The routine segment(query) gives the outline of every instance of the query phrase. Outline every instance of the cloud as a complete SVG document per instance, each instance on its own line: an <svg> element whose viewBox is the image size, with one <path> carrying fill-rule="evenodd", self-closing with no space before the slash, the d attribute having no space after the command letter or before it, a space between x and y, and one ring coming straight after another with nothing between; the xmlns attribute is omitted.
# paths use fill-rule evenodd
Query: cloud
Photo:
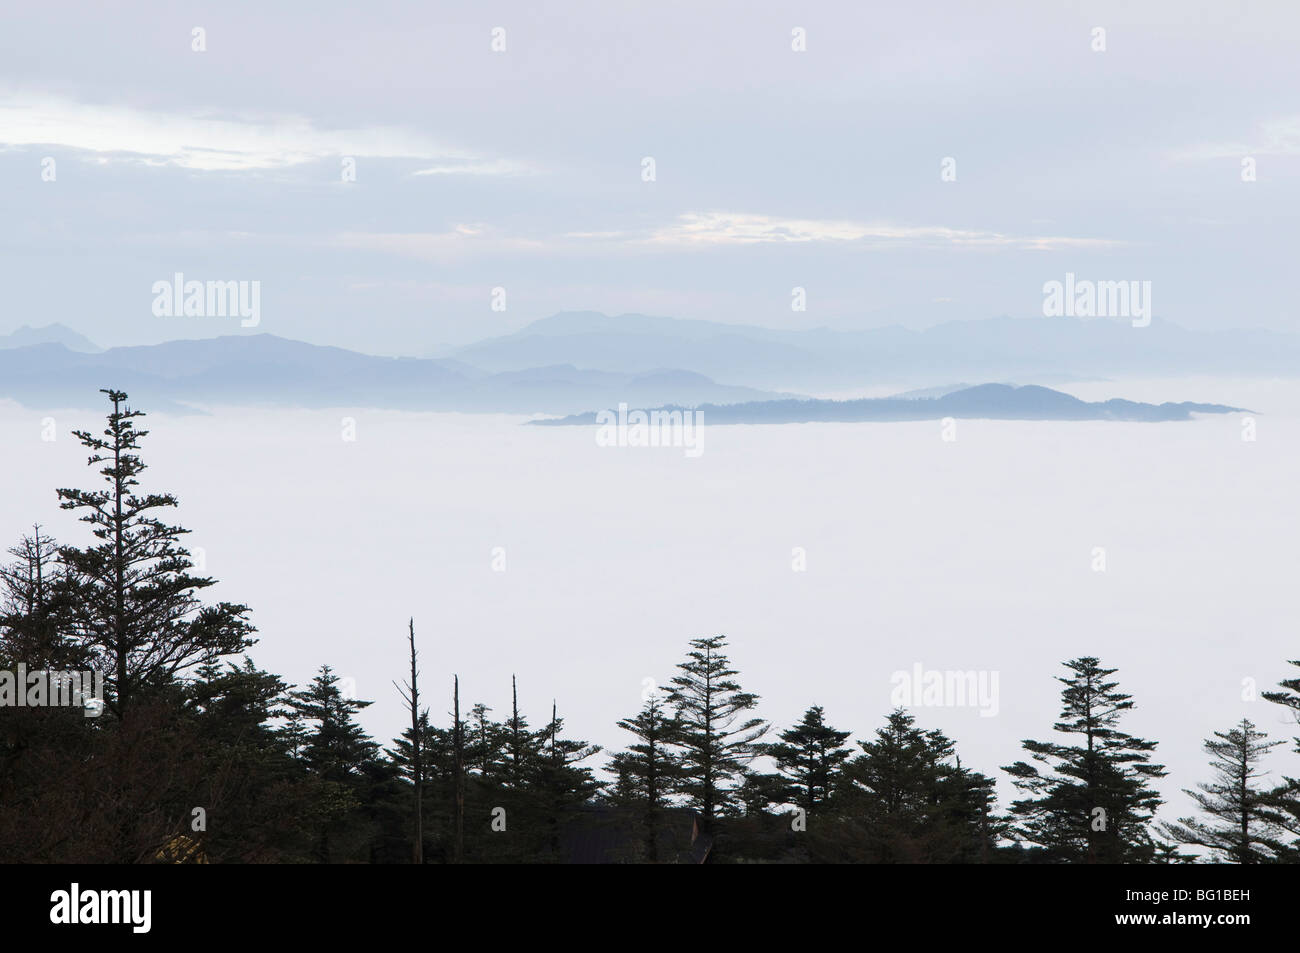
<svg viewBox="0 0 1300 953"><path fill-rule="evenodd" d="M1116 240L1044 236L1017 236L936 226L907 226L857 223L849 221L788 219L760 215L713 212L683 214L671 225L642 230L575 231L533 236L511 234L484 224L458 224L445 231L412 233L344 233L334 237L333 244L423 259L443 259L477 252L494 253L506 252L539 253L550 255L618 254L787 243L824 243L868 249L907 248L933 249L974 248L1048 250L1062 248L1105 248L1127 244Z"/></svg>
<svg viewBox="0 0 1300 953"><path fill-rule="evenodd" d="M708 212L683 214L674 224L653 231L645 240L647 244L669 246L711 246L798 243L826 243L853 244L877 248L898 247L960 247L1034 249L1108 247L1124 243L1112 240L1050 236L1013 236L995 232L961 229L944 226L919 226L818 219L795 219L743 213Z"/></svg>
<svg viewBox="0 0 1300 953"><path fill-rule="evenodd" d="M476 174L510 174L515 168L503 159L489 159L448 150L419 132L393 127L323 129L300 117L243 116L235 117L200 116L146 111L124 106L89 105L56 98L36 98L0 97L0 146L17 147L38 145L98 153L100 162L109 156L121 156L151 164L206 171L239 171L276 169L343 156L394 159L438 160L437 171Z"/></svg>
<svg viewBox="0 0 1300 953"><path fill-rule="evenodd" d="M1228 142L1204 143L1190 147L1178 153L1177 158L1189 160L1198 160L1265 155L1300 155L1300 116L1291 116L1265 121L1259 124L1254 142Z"/></svg>
<svg viewBox="0 0 1300 953"><path fill-rule="evenodd" d="M536 174L537 170L528 164L502 159L453 158L449 157L434 166L416 171L411 174L418 176L435 175L479 175L508 176Z"/></svg>

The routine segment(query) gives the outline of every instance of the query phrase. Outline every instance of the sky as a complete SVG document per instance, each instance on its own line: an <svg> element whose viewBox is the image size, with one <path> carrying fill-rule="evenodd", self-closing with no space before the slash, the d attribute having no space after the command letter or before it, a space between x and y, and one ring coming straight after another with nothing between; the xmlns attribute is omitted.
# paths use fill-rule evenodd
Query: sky
<svg viewBox="0 0 1300 953"><path fill-rule="evenodd" d="M19 4L6 0L0 43L0 332L60 321L105 347L236 333L268 333L379 354L435 355L567 309L646 313L779 327L914 327L997 316L1042 317L1043 283L1065 277L1151 281L1154 316L1200 330L1247 326L1300 331L1291 283L1300 180L1300 76L1293 48L1300 10L1293 2L971 3L570 2L558 13L531 3L206 4ZM251 329L230 318L156 317L151 286L178 273L190 279L260 281L261 321ZM792 289L804 288L807 310L792 309ZM1254 181L1243 181L1243 159L1254 160Z"/></svg>

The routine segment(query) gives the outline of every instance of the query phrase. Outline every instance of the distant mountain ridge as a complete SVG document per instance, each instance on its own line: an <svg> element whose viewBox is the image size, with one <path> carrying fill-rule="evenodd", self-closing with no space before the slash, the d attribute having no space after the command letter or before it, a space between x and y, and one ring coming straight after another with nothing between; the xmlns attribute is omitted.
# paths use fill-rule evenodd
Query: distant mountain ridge
<svg viewBox="0 0 1300 953"><path fill-rule="evenodd" d="M871 384L932 385L935 380L1052 380L1204 375L1254 377L1300 375L1300 335L1254 329L1196 333L1158 319L1145 328L1105 319L1051 318L1004 318L951 322L916 331L897 326L863 330L790 330L628 314L612 317L594 312L564 312L535 322L514 333L456 349L447 355L495 372L554 363L633 373L660 366L678 367L741 386L823 392Z"/></svg>
<svg viewBox="0 0 1300 953"><path fill-rule="evenodd" d="M36 327L25 325L8 335L0 335L0 349L20 348L43 344L59 344L73 351L85 353L96 353L103 350L81 334L61 324L55 323L46 326Z"/></svg>
<svg viewBox="0 0 1300 953"><path fill-rule="evenodd" d="M640 315L610 317L592 312L566 312L533 323L511 335L484 340L443 358L383 357L259 333L102 350L67 327L26 328L0 339L0 396L34 407L94 406L98 387L116 386L159 409L180 412L209 405L326 406L532 414L564 416L622 403L642 407L749 404L785 400L796 414L804 393L832 394L901 383L894 398L930 411L935 400L973 389L965 384L935 386L936 380L1039 382L1132 376L1257 375L1295 376L1300 370L1300 337L1264 331L1196 333L1156 321L1144 329L1114 322L1056 318L959 322L917 331L896 327L862 331L780 330Z"/></svg>
<svg viewBox="0 0 1300 953"><path fill-rule="evenodd" d="M0 350L0 399L8 398L33 407L96 407L99 387L124 389L142 405L177 413L208 405L245 405L370 408L444 411L566 414L621 401L641 403L746 401L781 396L776 392L720 384L690 371L656 369L642 374L584 370L563 364L492 374L455 360L380 357L261 334L115 348L91 355L50 343Z"/></svg>
<svg viewBox="0 0 1300 953"><path fill-rule="evenodd" d="M935 397L896 397L849 400L775 400L718 406L706 405L692 408L701 413L704 424L776 424L826 422L895 422L959 418L1068 421L1101 420L1148 422L1191 420L1193 413L1224 413L1245 412L1244 408L1192 402L1154 404L1115 399L1099 402L1087 402L1052 389L1035 385L981 384ZM586 425L598 423L597 411L557 419L529 421L536 425ZM670 412L689 409L669 406L642 410Z"/></svg>

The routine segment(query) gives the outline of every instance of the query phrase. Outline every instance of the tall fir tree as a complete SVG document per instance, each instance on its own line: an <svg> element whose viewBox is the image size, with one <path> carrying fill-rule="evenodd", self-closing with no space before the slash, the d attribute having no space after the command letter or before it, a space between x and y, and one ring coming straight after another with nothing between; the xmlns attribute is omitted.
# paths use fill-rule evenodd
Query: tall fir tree
<svg viewBox="0 0 1300 953"><path fill-rule="evenodd" d="M1206 847L1221 861L1242 864L1271 862L1277 856L1274 848L1279 830L1268 790L1262 790L1256 782L1268 772L1262 771L1261 762L1268 752L1284 742L1267 740L1266 733L1256 731L1252 721L1244 718L1239 725L1227 732L1217 732L1203 743L1214 773L1214 781L1199 784L1197 791L1185 790L1208 820L1197 817L1181 817L1177 823L1161 825L1162 831L1179 844Z"/></svg>
<svg viewBox="0 0 1300 953"><path fill-rule="evenodd" d="M1012 804L1016 836L1038 848L1046 861L1076 863L1149 863L1157 849L1149 825L1161 799L1151 783L1167 774L1162 766L1150 762L1156 743L1131 736L1118 728L1121 717L1135 707L1130 695L1119 692L1117 683L1109 678L1118 670L1103 668L1096 657L1080 657L1064 663L1070 674L1057 678L1062 684L1062 714L1053 729L1077 741L1067 744L1027 740L1022 745L1038 765L1020 761L1005 768L1018 790L1028 795Z"/></svg>
<svg viewBox="0 0 1300 953"><path fill-rule="evenodd" d="M742 690L724 648L728 645L723 635L692 640L686 660L678 665L679 674L672 678L668 700L679 726L673 742L679 753L681 768L680 791L699 814L701 834L716 837L718 816L739 811L738 789L744 770L760 752L759 743L767 730L767 722L747 715L757 706L758 696Z"/></svg>
<svg viewBox="0 0 1300 953"><path fill-rule="evenodd" d="M174 495L137 492L138 477L146 468L138 453L140 440L149 432L136 430L134 421L145 414L129 409L125 392L104 389L112 406L103 435L74 430L74 434L90 452L89 465L100 464L107 490L58 489L61 508L78 513L99 543L83 548L64 545L59 550L72 611L67 622L70 633L98 658L109 677L109 710L120 717L136 695L217 658L241 653L253 644L245 606L222 602L204 607L198 595L216 580L191 574L194 564L179 540L188 530L163 520L162 514L178 505Z"/></svg>

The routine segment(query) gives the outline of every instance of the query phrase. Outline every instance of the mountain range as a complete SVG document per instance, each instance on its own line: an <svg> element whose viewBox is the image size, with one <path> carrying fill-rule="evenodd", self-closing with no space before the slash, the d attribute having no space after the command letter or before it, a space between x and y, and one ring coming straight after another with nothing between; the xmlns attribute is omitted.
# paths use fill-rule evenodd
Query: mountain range
<svg viewBox="0 0 1300 953"><path fill-rule="evenodd" d="M630 314L613 317L593 312L565 312L534 322L516 333L484 340L447 354L493 372L561 362L634 374L657 366L684 369L736 385L823 393L868 385L929 386L940 380L1014 380L1041 383L1118 377L1217 376L1231 377L1294 376L1300 373L1300 335L1254 329L1197 333L1157 319L1145 327L1105 319L1051 318L1002 318L944 323L918 331L896 326L862 330L784 330Z"/></svg>
<svg viewBox="0 0 1300 953"><path fill-rule="evenodd" d="M381 357L259 334L114 348L95 353L77 352L58 342L0 349L0 396L36 408L97 406L101 386L126 390L139 405L178 414L216 405L324 407L366 407L407 410L566 414L627 401L646 406L669 402L727 403L776 397L777 392L718 384L692 371L658 370L634 373L587 370L559 365L490 373L456 360Z"/></svg>
<svg viewBox="0 0 1300 953"><path fill-rule="evenodd" d="M61 324L56 323L37 328L26 325L7 335L0 335L0 349L20 348L49 343L59 344L72 351L88 353L94 353L102 350L83 335Z"/></svg>
<svg viewBox="0 0 1300 953"><path fill-rule="evenodd" d="M66 326L24 327L0 339L0 397L41 408L96 406L99 387L116 386L157 411L192 412L219 405L363 407L566 416L625 403L635 407L765 404L764 415L801 414L815 408L798 398L885 385L907 390L898 398L937 398L971 389L970 384L934 386L945 381L1008 381L1035 385L1116 377L1295 376L1300 370L1300 336L1261 330L1193 332L1159 320L1141 328L1120 322L1066 318L996 319L943 324L923 330L890 327L866 330L776 329L630 314L613 317L593 312L564 312L535 322L518 331L430 357L385 357L254 333L103 350ZM815 409L818 414L883 413L852 401Z"/></svg>
<svg viewBox="0 0 1300 953"><path fill-rule="evenodd" d="M967 418L1006 420L1099 420L1149 422L1189 420L1194 413L1222 413L1245 412L1244 408L1190 402L1153 404L1117 399L1091 403L1039 385L983 384L954 391L939 397L897 397L849 400L785 399L716 406L708 405L693 407L705 424L773 424L823 422L888 422ZM530 421L536 425L584 425L602 422L594 412L554 419ZM668 413L687 409L677 405L650 409Z"/></svg>

